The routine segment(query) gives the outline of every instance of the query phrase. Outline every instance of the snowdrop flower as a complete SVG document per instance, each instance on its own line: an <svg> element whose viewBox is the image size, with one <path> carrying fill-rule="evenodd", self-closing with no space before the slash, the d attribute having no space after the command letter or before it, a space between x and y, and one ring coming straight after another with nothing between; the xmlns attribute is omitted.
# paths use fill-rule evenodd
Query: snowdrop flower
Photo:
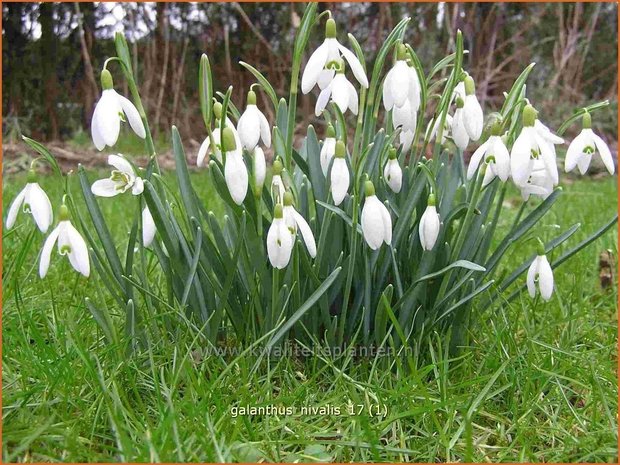
<svg viewBox="0 0 620 465"><path fill-rule="evenodd" d="M91 133L93 141L96 147L100 151L104 149L106 145L111 147L115 145L118 139L120 131L120 123L125 117L133 131L141 138L145 138L146 134L144 125L137 109L133 103L125 97L117 93L113 88L113 81L111 73L105 68L101 74L101 82L103 91L100 99L96 105L91 122Z"/></svg>
<svg viewBox="0 0 620 465"><path fill-rule="evenodd" d="M386 206L375 196L375 189L372 181L368 180L365 184L365 201L361 215L361 225L364 238L369 247L373 250L378 250L383 243L390 245L392 238L392 222L390 214Z"/></svg>
<svg viewBox="0 0 620 465"><path fill-rule="evenodd" d="M345 113L348 108L356 116L358 111L358 97L355 88L347 79L344 74L344 62L341 62L335 76L325 89L322 90L315 105L315 114L317 117L321 115L330 100L336 104L342 113Z"/></svg>
<svg viewBox="0 0 620 465"><path fill-rule="evenodd" d="M285 189L284 183L281 175L283 170L283 166L281 160L278 157L273 163L273 174L271 184L271 189L272 197L276 203L280 203L284 201L283 200Z"/></svg>
<svg viewBox="0 0 620 465"><path fill-rule="evenodd" d="M386 182L392 191L396 193L400 193L402 186L402 170L398 162L396 155L396 149L390 148L388 156L388 160L384 168L383 175Z"/></svg>
<svg viewBox="0 0 620 465"><path fill-rule="evenodd" d="M404 132L410 132L414 133L416 129L417 121L417 108L408 100L406 100L403 106L399 107L394 106L392 115L393 119L393 123L394 127L401 127Z"/></svg>
<svg viewBox="0 0 620 465"><path fill-rule="evenodd" d="M453 140L456 145L461 151L465 150L469 142L469 134L465 126L464 101L461 97L457 97L456 102L456 109L452 119L451 132Z"/></svg>
<svg viewBox="0 0 620 465"><path fill-rule="evenodd" d="M483 125L483 112L481 107L475 94L475 86L473 78L471 76L467 75L464 80L465 95L462 113L464 126L470 139L476 141L479 139L482 133Z"/></svg>
<svg viewBox="0 0 620 465"><path fill-rule="evenodd" d="M279 269L285 268L289 262L294 242L292 233L286 224L283 218L283 209L282 205L278 203L275 207L274 212L274 218L267 235L267 250L269 259L272 266Z"/></svg>
<svg viewBox="0 0 620 465"><path fill-rule="evenodd" d="M523 127L520 134L514 142L511 153L511 175L516 185L522 187L527 183L534 168L535 160L542 159L543 165L554 185L558 183L559 177L556 163L555 150L552 143L548 140L542 137L534 127L537 115L536 110L529 104L523 109Z"/></svg>
<svg viewBox="0 0 620 465"><path fill-rule="evenodd" d="M538 289L542 297L545 301L549 301L552 295L554 287L554 279L551 267L545 254L544 246L541 241L538 248L537 256L529 267L527 277L527 286L529 295L533 298L536 296L536 289L538 284Z"/></svg>
<svg viewBox="0 0 620 465"><path fill-rule="evenodd" d="M53 220L53 210L49 198L37 182L35 171L31 169L28 174L28 180L26 185L19 193L10 206L6 222L6 226L7 230L13 227L21 206L23 213L31 213L38 228L42 233L46 233Z"/></svg>
<svg viewBox="0 0 620 465"><path fill-rule="evenodd" d="M326 137L320 152L320 162L323 174L327 177L328 170L331 160L334 156L335 152L336 142L335 136L336 134L333 126L330 123L327 128L327 132Z"/></svg>
<svg viewBox="0 0 620 465"><path fill-rule="evenodd" d="M408 99L402 107L394 107L392 115L394 127L401 127L401 132L399 135L399 140L403 153L410 149L414 139L417 123L417 109L414 109Z"/></svg>
<svg viewBox="0 0 620 465"><path fill-rule="evenodd" d="M614 175L615 169L614 162L609 148L605 142L591 130L591 115L586 111L583 116L583 127L580 133L571 143L568 148L565 160L565 171L569 172L573 170L577 167L582 175L586 173L591 161L592 155L598 150L602 161L610 174Z"/></svg>
<svg viewBox="0 0 620 465"><path fill-rule="evenodd" d="M338 206L344 199L348 190L350 182L350 176L348 167L345 159L346 149L343 141L338 140L336 144L335 153L335 157L332 166L330 176L330 189L335 205Z"/></svg>
<svg viewBox="0 0 620 465"><path fill-rule="evenodd" d="M292 233L295 234L299 231L305 244L309 254L313 258L315 258L317 253L315 238L308 224L301 214L296 211L293 205L293 197L290 192L286 192L284 196L284 203L283 214L284 222Z"/></svg>
<svg viewBox="0 0 620 465"><path fill-rule="evenodd" d="M473 154L470 160L467 172L467 179L472 179L482 161L486 164L486 169L482 185L483 188L490 183L496 176L500 178L502 182L506 182L510 174L510 155L501 136L501 122L496 121L492 128L492 134L487 141L480 146Z"/></svg>
<svg viewBox="0 0 620 465"><path fill-rule="evenodd" d="M153 218L148 206L144 206L146 207L142 210L142 231L143 247L149 247L152 243L154 239L156 231L156 226Z"/></svg>
<svg viewBox="0 0 620 465"><path fill-rule="evenodd" d="M87 278L90 273L90 267L88 251L86 244L79 232L74 228L69 219L69 212L66 206L63 204L60 209L58 224L45 241L41 254L39 269L39 274L41 278L45 277L48 271L53 246L58 240L58 254L67 256L73 268Z"/></svg>
<svg viewBox="0 0 620 465"><path fill-rule="evenodd" d="M427 207L420 220L419 227L419 233L421 244L424 250L429 251L433 249L438 237L440 229L440 218L436 208L435 194L430 194L428 200Z"/></svg>
<svg viewBox="0 0 620 465"><path fill-rule="evenodd" d="M335 70L330 67L330 63L341 61L341 54L349 65L355 77L362 87L368 88L368 81L362 65L355 54L340 44L336 38L336 22L331 18L326 21L325 34L325 39L322 45L315 50L310 57L302 74L301 89L304 94L308 94L317 83L321 89L326 89L334 78Z"/></svg>
<svg viewBox="0 0 620 465"><path fill-rule="evenodd" d="M121 154L108 156L108 164L114 167L109 178L99 180L94 182L91 187L91 191L94 195L102 197L112 197L124 193L131 188L132 195L139 195L143 192L144 188L143 180L139 177L137 177L132 166Z"/></svg>
<svg viewBox="0 0 620 465"><path fill-rule="evenodd" d="M255 197L260 198L264 183L266 175L266 162L264 153L262 149L257 146L254 150L252 154L253 168L253 184Z"/></svg>
<svg viewBox="0 0 620 465"><path fill-rule="evenodd" d="M222 149L226 155L224 167L224 173L227 186L230 194L233 200L237 205L241 205L247 193L248 187L248 172L244 162L242 154L236 143L233 131L230 127L225 127L223 131L222 144Z"/></svg>
<svg viewBox="0 0 620 465"><path fill-rule="evenodd" d="M209 136L206 137L199 149L197 157L197 166L200 167L204 165L205 158L213 152L216 159L221 163L222 161L222 157L220 149L221 141L220 129L221 125L222 104L220 102L216 102L213 106L213 111L215 118L215 127L212 132L214 147L212 147L211 141ZM238 153L242 154L242 145L240 137L234 125L230 119L226 116L226 126L232 130Z"/></svg>
<svg viewBox="0 0 620 465"><path fill-rule="evenodd" d="M266 118L256 105L256 95L254 91L250 90L247 96L247 105L245 110L239 119L237 127L239 136L243 147L249 151L253 151L261 138L266 147L270 147L271 143L271 133L269 124Z"/></svg>
<svg viewBox="0 0 620 465"><path fill-rule="evenodd" d="M401 43L397 45L397 61L387 74L383 86L383 103L387 112L395 107L402 107L408 101L417 113L420 102L420 82L416 70L407 64L408 53L405 45Z"/></svg>
<svg viewBox="0 0 620 465"><path fill-rule="evenodd" d="M553 191L554 187L554 183L546 169L542 160L535 160L534 166L532 172L529 177L527 182L523 185L519 186L523 200L527 201L531 195L541 197L544 201Z"/></svg>

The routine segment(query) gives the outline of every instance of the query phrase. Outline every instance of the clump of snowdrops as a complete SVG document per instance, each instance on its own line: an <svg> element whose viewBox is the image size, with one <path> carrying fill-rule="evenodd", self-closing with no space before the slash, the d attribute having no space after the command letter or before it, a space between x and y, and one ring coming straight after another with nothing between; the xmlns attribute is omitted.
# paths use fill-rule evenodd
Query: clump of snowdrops
<svg viewBox="0 0 620 465"><path fill-rule="evenodd" d="M466 72L462 37L458 31L455 50L431 68L424 67L404 37L409 18L402 20L388 35L371 66L352 34L345 45L329 12L317 14L317 3L308 4L295 39L289 98L279 98L266 76L247 63L239 63L257 79L237 107L230 99L232 88L214 93L209 59L202 55L198 82L205 137L197 155L202 182L213 182L227 213L220 219L207 209L192 185L183 144L175 126L171 135L176 164L176 187L162 178L125 37L118 33L115 39L117 56L107 59L101 74L102 94L92 117L92 140L97 149L109 151L110 177L94 181L80 165L78 173L87 216L78 210L68 187L62 200L55 199L57 222L54 226L52 203L37 183L36 162L46 160L64 179L52 154L40 143L24 138L41 156L33 161L27 184L9 209L6 226L12 228L21 206L32 215L40 231L46 235L40 256L40 278L44 278L52 265L67 273L66 265L50 263L54 245L76 271L91 280L91 267L125 316L126 337L132 349L139 348L149 334L178 331L175 315L183 315L214 344L220 337L272 347L285 337L342 347L349 344L415 346L428 331L450 332L453 345L463 343L469 323L499 299L510 301L526 288L533 299L551 300L554 290L553 269L608 230L616 217L588 239L559 255L553 251L576 233L578 223L554 236L536 237L530 232L561 195L556 147L565 143L561 136L569 125L581 123L584 131L568 146L564 170L585 173L592 157L598 154L612 175L615 166L606 143L593 131L592 114L608 102L576 110L554 134L526 96L526 81L533 64L518 75L501 108L483 109L478 101L474 79ZM108 226L127 210L106 219L98 205L117 195L134 196L136 206L127 242L111 237ZM149 164L141 168L113 150L125 122L144 142ZM315 116L322 138L310 124L300 144L295 143L298 91L316 94ZM520 189L524 201L508 234L495 239L509 183ZM119 342L117 324L106 307L87 299L86 304L109 341ZM531 257L513 270L502 268L502 257L514 246L531 249ZM256 93L264 92L274 109L275 121L267 121ZM115 91L112 70L128 84L131 100ZM307 55L308 37L324 33L324 42ZM264 153L269 148L274 154L270 175Z"/></svg>

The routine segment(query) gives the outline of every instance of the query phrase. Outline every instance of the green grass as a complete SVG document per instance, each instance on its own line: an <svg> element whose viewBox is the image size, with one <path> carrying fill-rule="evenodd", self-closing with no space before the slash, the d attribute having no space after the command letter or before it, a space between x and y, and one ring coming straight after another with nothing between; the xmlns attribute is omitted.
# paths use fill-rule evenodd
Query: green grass
<svg viewBox="0 0 620 465"><path fill-rule="evenodd" d="M37 258L44 237L36 231L31 249L22 255L22 243L33 230L32 221L21 215L16 228L3 234L3 461L285 461L480 461L615 462L617 458L617 288L602 290L598 282L598 255L607 248L617 255L617 228L555 270L556 294L548 304L525 295L487 310L471 327L471 346L450 359L445 339L438 336L424 342L429 355L412 361L413 371L404 368L408 361L400 358L353 359L349 357L283 357L256 365L256 356L240 355L227 362L216 356L204 357L205 340L179 315L175 340L151 338L148 350L128 359L119 347L107 345L82 300L86 296L103 305L107 294L97 279L84 280L71 270L67 261L54 253L50 273L44 282L37 277ZM583 225L566 247L572 246L599 228L617 209L616 178L607 177L600 181L584 180L566 186L564 194L536 230L506 256L507 268L516 266L533 252L535 235L548 239L577 221ZM129 196L100 201L115 238L126 240L135 199ZM232 406L295 407L294 413L231 417ZM213 209L219 207L205 172L196 175L201 198ZM17 177L3 184L4 211L26 179ZM41 181L57 206L61 190L50 177ZM501 231L509 230L518 206L514 206L501 218ZM332 411L301 415L302 406L323 407ZM362 414L348 415L347 405L363 406ZM121 328L120 310L108 302ZM378 406L387 416L370 415Z"/></svg>

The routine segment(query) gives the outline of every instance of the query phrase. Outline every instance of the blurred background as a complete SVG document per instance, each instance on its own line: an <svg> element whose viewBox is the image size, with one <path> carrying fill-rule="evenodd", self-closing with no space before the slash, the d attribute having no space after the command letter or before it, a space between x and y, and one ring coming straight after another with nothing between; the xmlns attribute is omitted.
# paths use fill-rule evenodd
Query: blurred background
<svg viewBox="0 0 620 465"><path fill-rule="evenodd" d="M233 102L243 107L247 89L255 80L237 61L247 61L266 75L280 96L288 94L292 44L305 5L297 3L94 3L2 3L3 89L2 95L4 171L18 169L29 162L19 136L23 133L52 145L57 156L75 165L76 160L106 160L91 144L89 131L91 115L100 93L99 76L104 60L114 54L113 33L124 31L131 47L141 93L160 152L165 152L170 126L175 123L193 153L205 134L198 103L197 84L199 58L203 52L209 54L217 91L234 85ZM338 24L338 38L344 43L349 31L359 40L369 64L390 30L405 16L413 17L405 35L418 54L426 71L453 49L455 30L462 29L469 54L464 66L476 79L478 96L486 113L498 108L516 76L531 62L537 63L528 82L528 96L541 112L541 119L555 129L578 106L608 98L613 105L595 115L595 125L616 153L617 101L617 5L613 3L409 3L320 3L319 10L331 9ZM300 98L301 113L311 122L316 94ZM308 48L312 51L323 39L323 26L314 28ZM119 69L111 64L116 89L128 94ZM118 150L140 154L142 143L130 140ZM262 94L262 105L269 119L274 120L267 98Z"/></svg>

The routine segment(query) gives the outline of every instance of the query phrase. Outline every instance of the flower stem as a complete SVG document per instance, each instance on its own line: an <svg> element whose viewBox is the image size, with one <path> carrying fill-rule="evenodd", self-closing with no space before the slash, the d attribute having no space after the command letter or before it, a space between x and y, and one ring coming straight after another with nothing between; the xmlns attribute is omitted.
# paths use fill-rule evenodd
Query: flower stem
<svg viewBox="0 0 620 465"><path fill-rule="evenodd" d="M274 267L272 274L272 303L271 314L268 328L270 330L274 328L276 323L276 319L277 311L279 304L279 270Z"/></svg>

